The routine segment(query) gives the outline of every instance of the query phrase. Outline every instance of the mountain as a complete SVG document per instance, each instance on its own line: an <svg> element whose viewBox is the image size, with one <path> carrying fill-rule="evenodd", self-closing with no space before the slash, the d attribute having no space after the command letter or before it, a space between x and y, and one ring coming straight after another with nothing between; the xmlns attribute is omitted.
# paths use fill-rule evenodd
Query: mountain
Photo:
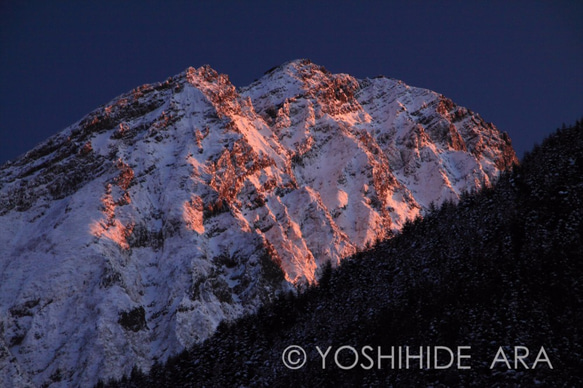
<svg viewBox="0 0 583 388"><path fill-rule="evenodd" d="M494 186L462 198L457 205L447 202L423 218L406 224L401 234L343 261L337 269L324 271L319 285L297 295L289 294L232 324L221 325L214 336L143 374L136 370L122 380L110 382L109 387L146 387L309 386L352 387L356 386L435 387L512 387L553 386L578 387L583 385L583 329L583 264L583 125L579 124L557 132L524 158L523 162L511 172L505 172ZM436 364L433 350L437 345L455 351L460 347L465 358L452 357L440 347ZM301 346L305 353L286 353L292 345ZM422 370L418 357L406 358L406 354L423 355Z"/></svg>
<svg viewBox="0 0 583 388"><path fill-rule="evenodd" d="M439 94L384 77L360 80L345 74L333 74L307 60L295 60L268 71L261 79L239 90L209 66L191 68L158 84L140 86L99 108L18 159L5 164L0 170L0 337L2 385L90 386L100 378L119 377L135 366L143 369L207 338L223 320L230 321L261 306L295 286L314 283L325 262L337 265L342 259L399 231L407 221L446 201L456 201L465 192L486 187L517 160L509 138L476 114Z"/></svg>

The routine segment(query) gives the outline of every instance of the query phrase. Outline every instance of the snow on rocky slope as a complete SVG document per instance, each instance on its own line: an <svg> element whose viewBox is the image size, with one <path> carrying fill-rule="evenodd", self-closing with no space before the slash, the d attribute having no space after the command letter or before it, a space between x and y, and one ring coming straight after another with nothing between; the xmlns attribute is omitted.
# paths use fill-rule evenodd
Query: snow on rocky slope
<svg viewBox="0 0 583 388"><path fill-rule="evenodd" d="M220 321L241 316L299 282L313 282L325 261L339 262L342 258L399 230L406 220L423 213L431 204L456 199L464 191L481 188L517 160L508 137L474 113L439 94L384 77L360 80L345 74L333 74L307 60L295 60L269 71L259 80L240 90L210 67L192 68L164 82L140 87L111 101L0 170L0 386L48 385L52 386L91 385L99 378L120 377L135 365L147 371L151 364L210 336Z"/></svg>

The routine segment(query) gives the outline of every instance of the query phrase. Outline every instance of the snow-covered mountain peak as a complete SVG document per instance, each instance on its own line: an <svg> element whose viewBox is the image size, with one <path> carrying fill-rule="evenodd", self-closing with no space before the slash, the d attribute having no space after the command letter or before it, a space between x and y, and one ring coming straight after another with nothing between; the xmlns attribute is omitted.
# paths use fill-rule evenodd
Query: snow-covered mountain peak
<svg viewBox="0 0 583 388"><path fill-rule="evenodd" d="M186 70L185 75L186 81L199 90L211 101L216 104L234 99L238 96L235 86L230 81L228 75L218 73L216 70L212 69L208 64L197 69L190 67Z"/></svg>
<svg viewBox="0 0 583 388"><path fill-rule="evenodd" d="M314 63L310 60L306 58L300 58L302 59L297 59L286 62L265 72L265 75L269 75L277 77L278 73L287 75L295 78L299 80L305 80L324 75L329 75L330 73L325 67Z"/></svg>
<svg viewBox="0 0 583 388"><path fill-rule="evenodd" d="M434 203L457 199L463 191L481 188L517 160L508 137L469 110L436 93L387 78L359 80L345 74L333 74L306 60L295 60L271 70L251 85L238 89L226 77L207 66L191 68L158 84L143 85L112 100L18 159L0 167L0 222L5 226L0 236L0 341L2 385L11 386L29 382L58 386L95 384L96 379L128 373L134 364L148 370L153 360L162 359L208 337L222 320L231 320L249 312L295 284L316 281L320 267L329 260L334 264L364 247L398 232L405 222L421 214Z"/></svg>
<svg viewBox="0 0 583 388"><path fill-rule="evenodd" d="M334 106L350 103L354 93L358 88L358 81L349 75L343 74L332 74L322 66L317 65L306 59L297 59L267 71L262 78L243 90L243 94L250 96L254 103L256 110L261 111L283 104L287 99L310 98L325 110Z"/></svg>

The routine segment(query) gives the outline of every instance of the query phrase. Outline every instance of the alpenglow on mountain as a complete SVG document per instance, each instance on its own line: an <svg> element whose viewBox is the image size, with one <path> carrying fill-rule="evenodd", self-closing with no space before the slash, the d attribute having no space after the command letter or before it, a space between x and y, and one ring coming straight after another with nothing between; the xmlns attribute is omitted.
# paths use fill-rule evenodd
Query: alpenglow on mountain
<svg viewBox="0 0 583 388"><path fill-rule="evenodd" d="M47 385L51 386L88 385L129 372L134 365L146 372L152 364L207 338L222 320L231 320L256 308L297 284L316 281L319 267L330 260L334 264L359 250L400 230L406 221L420 215L433 204L457 200L461 193L486 186L517 160L509 138L479 116L439 94L384 77L360 80L345 74L334 74L307 60L296 60L272 69L251 85L238 89L209 66L191 68L161 83L141 86L99 108L0 170L0 386Z"/></svg>

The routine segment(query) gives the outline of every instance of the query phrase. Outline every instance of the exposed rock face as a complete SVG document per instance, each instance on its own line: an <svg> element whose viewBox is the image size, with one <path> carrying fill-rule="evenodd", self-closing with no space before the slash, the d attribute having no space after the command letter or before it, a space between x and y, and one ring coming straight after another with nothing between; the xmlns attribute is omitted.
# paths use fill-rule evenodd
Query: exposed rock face
<svg viewBox="0 0 583 388"><path fill-rule="evenodd" d="M206 338L223 319L232 319L252 310L298 282L315 280L320 266L330 259L333 263L399 230L406 220L421 214L432 202L455 201L463 191L481 188L517 160L508 137L470 111L436 93L387 78L358 80L346 74L333 74L306 60L297 60L269 71L263 78L239 90L209 66L188 70L159 84L142 86L117 98L14 161L0 168L0 343L2 386L50 383L55 386L94 384L98 378L119 377L136 365L147 371L152 363Z"/></svg>

